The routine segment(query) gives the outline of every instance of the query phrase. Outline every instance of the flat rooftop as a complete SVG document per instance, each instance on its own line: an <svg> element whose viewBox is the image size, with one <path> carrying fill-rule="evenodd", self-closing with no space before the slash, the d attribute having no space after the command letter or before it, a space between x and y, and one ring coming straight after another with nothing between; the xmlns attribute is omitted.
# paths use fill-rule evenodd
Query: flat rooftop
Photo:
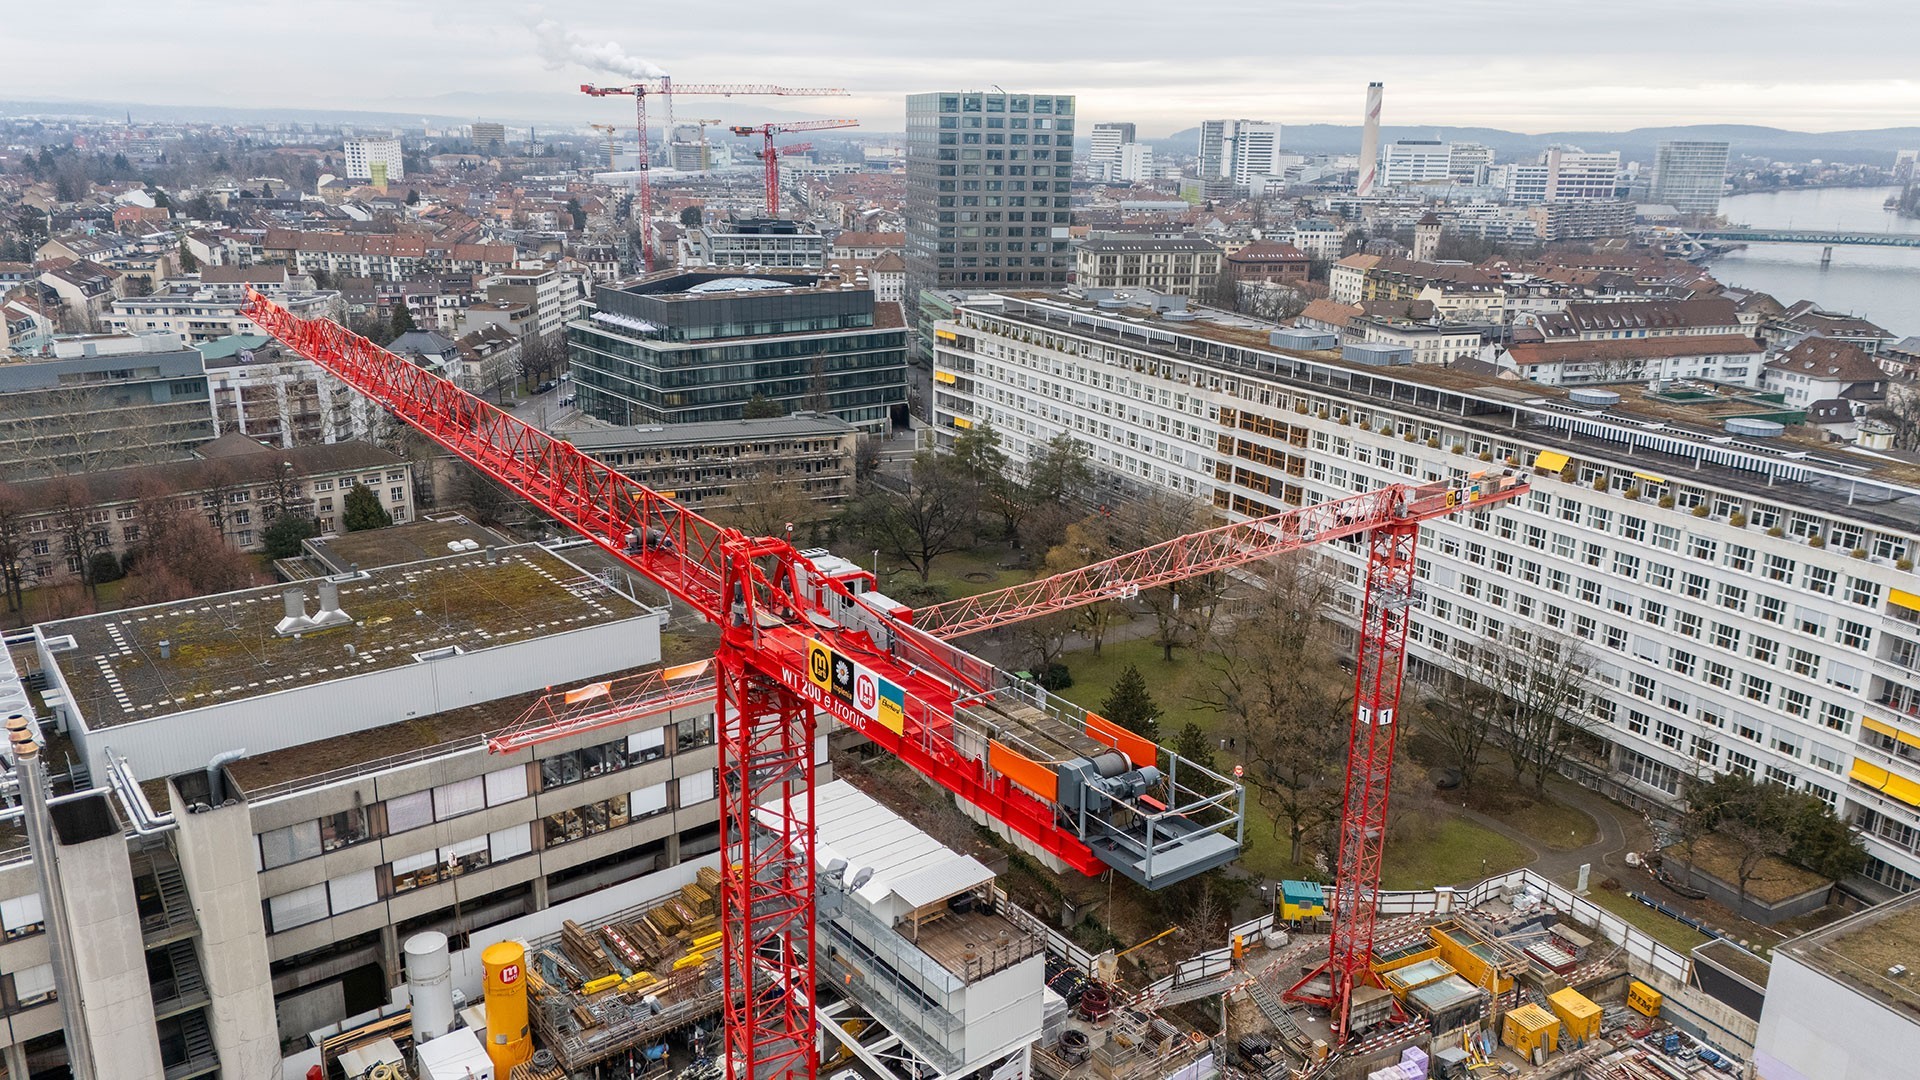
<svg viewBox="0 0 1920 1080"><path fill-rule="evenodd" d="M1920 955L1920 893L1916 891L1790 941L1776 949L1912 1019L1920 1019ZM1889 974L1896 968L1902 969L1899 974Z"/></svg>
<svg viewBox="0 0 1920 1080"><path fill-rule="evenodd" d="M587 576L578 567L537 546L524 544L489 555L477 552L378 569L339 583L340 606L354 622L293 637L275 635L273 627L283 616L282 593L293 586L278 585L44 624L39 629L48 640L71 635L74 647L55 656L87 725L94 730L414 663L418 654L451 647L476 650L636 617L647 610ZM315 584L306 582L309 615L317 605Z"/></svg>
<svg viewBox="0 0 1920 1080"><path fill-rule="evenodd" d="M448 754L483 745L484 737L511 726L549 691L542 689L409 719L371 729L345 734L251 756L227 764L228 772L246 793L256 798L279 793L280 789L301 787L300 781L317 778L343 770L378 768L383 761L411 756L437 746ZM615 680L655 670L652 665L609 673L605 678Z"/></svg>
<svg viewBox="0 0 1920 1080"><path fill-rule="evenodd" d="M441 519L423 519L386 528L363 530L307 542L307 547L336 573L345 573L357 567L368 569L453 555L447 544L471 540L482 547L492 546L498 549L514 546L516 542L507 536L458 516Z"/></svg>
<svg viewBox="0 0 1920 1080"><path fill-rule="evenodd" d="M800 412L779 417L588 429L564 434L563 438L584 451L724 444L753 440L800 437L826 437L853 433L856 429L851 424L827 414Z"/></svg>

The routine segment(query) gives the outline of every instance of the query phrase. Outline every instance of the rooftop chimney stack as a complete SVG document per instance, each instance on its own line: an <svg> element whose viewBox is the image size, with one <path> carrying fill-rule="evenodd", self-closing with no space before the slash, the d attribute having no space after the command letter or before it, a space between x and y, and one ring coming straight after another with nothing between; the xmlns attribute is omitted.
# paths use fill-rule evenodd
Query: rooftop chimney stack
<svg viewBox="0 0 1920 1080"><path fill-rule="evenodd" d="M1372 195L1376 184L1380 149L1379 130L1383 99L1383 82L1369 82L1367 91L1356 193L1360 198Z"/></svg>
<svg viewBox="0 0 1920 1080"><path fill-rule="evenodd" d="M313 621L305 614L306 594L303 588L296 586L283 591L284 617L275 625L275 633L283 636L303 632L313 626Z"/></svg>

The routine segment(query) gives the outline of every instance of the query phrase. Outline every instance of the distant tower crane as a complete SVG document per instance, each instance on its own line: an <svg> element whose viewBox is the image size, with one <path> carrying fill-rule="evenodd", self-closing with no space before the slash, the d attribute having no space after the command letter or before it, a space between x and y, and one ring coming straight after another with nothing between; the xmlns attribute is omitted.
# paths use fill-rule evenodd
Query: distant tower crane
<svg viewBox="0 0 1920 1080"><path fill-rule="evenodd" d="M1361 626L1326 1001L1343 1041L1352 989L1368 972L1386 807L1420 522L1512 499L1528 489L1518 476L1481 474L1458 481L1393 486L1192 534L1036 582L910 612L884 611L863 599L866 572L824 567L786 541L722 527L330 320L300 318L251 289L242 313L276 338L642 575L721 630L709 684L668 671L591 714L537 706L490 749L515 749L631 718L663 703L716 697L727 1080L813 1080L816 976L813 781L816 714L837 718L992 821L1010 838L1079 873L1119 872L1155 889L1223 865L1237 856L1244 826L1244 794L1238 784L948 644L949 639L1229 569L1329 541L1364 537L1370 553ZM590 693L563 693L562 705L614 697L605 683Z"/></svg>
<svg viewBox="0 0 1920 1080"><path fill-rule="evenodd" d="M840 129L858 126L858 121L841 119L749 126L733 126L729 129L737 136L745 137L757 134L763 136L763 148L755 153L764 163L766 215L769 219L779 216L779 180L778 159L780 151L774 144L775 135L789 132ZM787 152L799 151L803 146L788 146ZM810 144L805 144L804 149L811 149Z"/></svg>
<svg viewBox="0 0 1920 1080"><path fill-rule="evenodd" d="M658 77L623 86L601 87L585 84L580 85L581 92L596 97L628 95L635 99L636 128L638 133L637 185L639 194L642 261L644 272L653 269L652 202L649 179L650 153L646 115L646 101L649 96L660 96L666 106L669 126L671 122L671 100L673 95L760 96L849 96L847 90L835 88L793 88L761 84L674 84L669 77Z"/></svg>
<svg viewBox="0 0 1920 1080"><path fill-rule="evenodd" d="M706 134L706 128L713 126L717 126L723 123L722 119L714 118L708 119L696 118L685 122L696 124L700 149L700 167L702 171L710 170L712 166L711 151Z"/></svg>
<svg viewBox="0 0 1920 1080"><path fill-rule="evenodd" d="M617 135L619 129L614 125L594 123L589 125L593 129L604 133L606 137L603 147L606 153L608 161L608 169L613 170L616 166L616 161L618 144Z"/></svg>

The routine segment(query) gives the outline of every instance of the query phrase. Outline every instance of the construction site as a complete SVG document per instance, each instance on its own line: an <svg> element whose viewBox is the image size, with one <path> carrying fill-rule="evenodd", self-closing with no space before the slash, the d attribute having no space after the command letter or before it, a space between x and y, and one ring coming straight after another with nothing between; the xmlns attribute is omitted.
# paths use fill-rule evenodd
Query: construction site
<svg viewBox="0 0 1920 1080"><path fill-rule="evenodd" d="M1196 532L1035 581L914 609L880 592L875 574L829 552L723 527L343 328L250 293L244 313L265 331L593 546L590 560L542 547L446 542L453 556L340 573L314 548L317 611L302 584L36 628L29 640L39 692L86 760L72 793L53 798L35 761L45 739L26 708L8 720L27 836L39 891L7 921L40 914L52 991L76 1001L74 977L118 952L161 950L175 975L131 1009L62 1010L75 1061L106 1060L129 1031L183 1063L126 1074L187 1080L296 1046L281 1067L320 1080L562 1080L675 1076L690 1080L1166 1080L1458 1080L1484 1075L1635 1080L1743 1073L1721 1011L1690 982L1691 961L1565 887L1519 870L1468 887L1386 892L1381 869L1422 524L1526 496L1528 479L1506 468L1386 487ZM994 665L957 643L968 636L1344 540L1365 552L1337 845L1325 882L1271 881L1272 907L1147 979L1121 963L1131 947L1091 951L1009 894L995 870L832 771L828 732L908 770L1005 861L1149 894L1233 870L1247 837L1246 788L1229 776ZM649 96L844 93L660 79L584 92L635 98L645 216ZM660 627L679 619L700 623L701 658L667 656ZM778 211L776 134L809 124L734 129L763 136L769 216ZM54 863L109 866L98 899ZM655 605L625 594L584 562L644 581ZM336 763L328 755L378 740L394 752Z"/></svg>

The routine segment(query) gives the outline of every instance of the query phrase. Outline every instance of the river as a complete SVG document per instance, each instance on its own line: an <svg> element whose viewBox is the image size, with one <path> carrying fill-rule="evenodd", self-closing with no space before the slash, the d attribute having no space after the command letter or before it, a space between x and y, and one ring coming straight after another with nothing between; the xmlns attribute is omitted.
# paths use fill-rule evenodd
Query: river
<svg viewBox="0 0 1920 1080"><path fill-rule="evenodd" d="M1764 291L1785 305L1807 298L1828 309L1861 315L1899 336L1920 335L1920 249L1837 246L1830 267L1820 267L1821 246L1809 244L1755 244L1711 260L1712 276L1728 285ZM1885 201L1899 189L1889 188L1834 188L1756 193L1723 198L1720 213L1731 222L1760 227L1920 233L1920 220L1902 218L1884 209Z"/></svg>

